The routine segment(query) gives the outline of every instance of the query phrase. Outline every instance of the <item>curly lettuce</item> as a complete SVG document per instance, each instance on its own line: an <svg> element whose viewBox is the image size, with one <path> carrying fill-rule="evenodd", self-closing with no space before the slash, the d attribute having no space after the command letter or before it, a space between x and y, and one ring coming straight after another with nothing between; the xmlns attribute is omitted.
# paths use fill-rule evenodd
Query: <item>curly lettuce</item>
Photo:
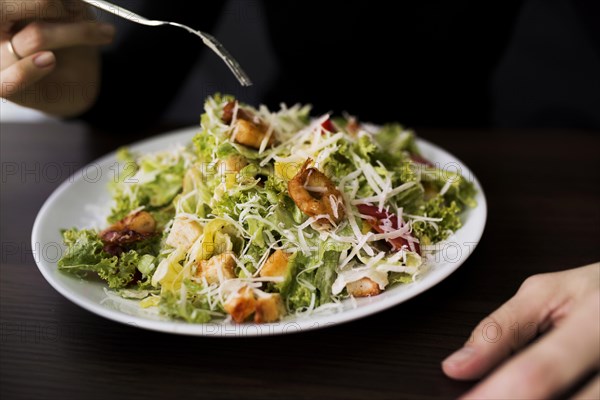
<svg viewBox="0 0 600 400"><path fill-rule="evenodd" d="M117 289L143 284L147 282L152 272L152 266L159 251L159 243L157 238L151 238L136 244L130 249L117 256L104 252L104 246L96 231L71 229L63 231L63 240L67 247L65 252L58 263L58 269L83 276L89 273L94 273L107 282L110 288Z"/></svg>

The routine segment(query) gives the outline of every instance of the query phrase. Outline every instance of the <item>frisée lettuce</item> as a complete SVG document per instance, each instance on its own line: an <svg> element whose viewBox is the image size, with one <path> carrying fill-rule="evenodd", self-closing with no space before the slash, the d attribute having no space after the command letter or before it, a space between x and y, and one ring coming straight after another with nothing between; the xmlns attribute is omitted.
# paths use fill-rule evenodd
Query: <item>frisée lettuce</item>
<svg viewBox="0 0 600 400"><path fill-rule="evenodd" d="M106 229L101 231L77 229L64 230L63 237L67 249L57 268L84 277L96 274L123 297L139 299L141 308L157 307L165 316L199 324L213 320L266 323L286 318L340 310L344 299L378 295L393 285L410 283L427 266L429 245L443 241L462 226L461 214L467 207L476 207L474 184L456 171L448 171L426 159L420 152L413 132L396 123L378 127L359 123L355 118L310 117L310 106L283 106L277 111L245 105L233 97L217 95L207 98L199 132L189 144L149 154L136 154L124 149L118 153L122 166L119 178L109 186L114 200Z"/></svg>

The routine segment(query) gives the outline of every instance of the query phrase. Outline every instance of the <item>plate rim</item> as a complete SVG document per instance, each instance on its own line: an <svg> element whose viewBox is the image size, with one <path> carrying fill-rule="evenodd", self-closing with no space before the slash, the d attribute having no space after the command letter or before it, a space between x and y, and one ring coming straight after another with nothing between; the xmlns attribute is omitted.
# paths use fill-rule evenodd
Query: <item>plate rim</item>
<svg viewBox="0 0 600 400"><path fill-rule="evenodd" d="M391 308L409 300L437 285L458 269L474 252L481 240L487 224L487 201L483 188L473 171L457 157L433 143L417 136L417 146L423 145L438 153L457 162L469 175L478 190L477 198L478 204L475 210L481 215L479 223L474 226L474 235L468 239L476 245L467 247L466 254L461 254L459 261L447 265L444 270L428 281L414 283L400 295L382 299L375 297L367 299L368 304L357 308L327 315L322 315L265 324L246 323L242 324L224 324L220 322L197 324L174 320L156 320L128 314L105 306L71 291L50 273L49 267L56 268L56 262L51 263L36 255L36 244L41 244L39 240L45 219L59 197L77 181L87 167L94 164L101 164L115 159L117 149L90 162L70 176L56 188L43 204L36 217L31 234L31 244L36 264L41 274L50 285L65 298L84 309L107 319L127 325L154 331L184 335L210 337L233 337L266 336L305 332L353 321ZM158 142L175 137L189 141L200 129L198 125L167 132L126 145L130 150L146 147Z"/></svg>

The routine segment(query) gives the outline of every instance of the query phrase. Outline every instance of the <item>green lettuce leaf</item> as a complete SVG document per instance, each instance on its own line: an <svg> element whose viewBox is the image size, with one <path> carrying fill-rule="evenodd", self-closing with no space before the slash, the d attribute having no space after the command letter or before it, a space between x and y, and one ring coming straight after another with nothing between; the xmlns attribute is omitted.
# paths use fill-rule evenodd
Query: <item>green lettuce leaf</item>
<svg viewBox="0 0 600 400"><path fill-rule="evenodd" d="M374 138L380 150L396 157L403 152L406 151L413 154L421 154L416 144L415 136L413 132L405 129L402 125L396 123L384 125L374 136Z"/></svg>
<svg viewBox="0 0 600 400"><path fill-rule="evenodd" d="M172 318L181 319L191 323L206 323L211 321L213 317L210 310L210 303L205 295L200 294L204 288L203 285L198 284L186 279L183 283L186 289L184 292L186 297L182 302L181 294L169 291L162 293L160 301L159 308L162 313Z"/></svg>
<svg viewBox="0 0 600 400"><path fill-rule="evenodd" d="M174 156L173 152L149 154L132 161L133 155L123 148L120 152L122 160L130 160L122 166L122 170L118 175L118 179L110 184L109 188L115 203L108 219L109 223L114 223L122 219L133 210L143 206L149 211L159 211L168 206L177 194L181 192L186 163L182 153Z"/></svg>
<svg viewBox="0 0 600 400"><path fill-rule="evenodd" d="M315 301L314 307L331 302L332 290L333 283L337 277L336 269L338 264L341 251L349 249L349 245L342 243L336 243L331 239L319 245L316 240L311 244L319 246L319 250L315 254L308 256L299 251L290 257L290 267L284 281L275 285L284 298L288 299L288 306L291 311L309 307L314 293Z"/></svg>
<svg viewBox="0 0 600 400"><path fill-rule="evenodd" d="M441 218L442 222L436 222L437 228L432 224L422 221L412 221L413 233L425 244L436 243L445 239L453 232L459 229L462 225L460 217L461 209L454 200L448 204L442 196L436 196L421 206L416 214L432 218Z"/></svg>
<svg viewBox="0 0 600 400"><path fill-rule="evenodd" d="M317 287L319 295L319 304L324 304L331 301L332 290L332 286L337 276L336 269L339 262L340 251L326 250L323 255L323 264L316 270L315 277L315 286Z"/></svg>
<svg viewBox="0 0 600 400"><path fill-rule="evenodd" d="M439 192L450 181L450 185L444 195L447 205L454 200L461 208L467 207L472 208L476 207L477 203L475 199L477 192L474 183L463 176L457 173L443 169L419 166L422 168L421 177L422 181L430 184Z"/></svg>
<svg viewBox="0 0 600 400"><path fill-rule="evenodd" d="M112 256L103 250L104 245L95 231L71 229L63 232L63 239L67 248L63 256L58 263L58 269L83 276L88 273L95 273L109 284L110 288L117 289L126 287L133 283L138 266L142 258L147 254L153 257L157 253L158 243L156 238L141 242L128 251L124 252L118 256ZM143 277L149 277L141 271Z"/></svg>

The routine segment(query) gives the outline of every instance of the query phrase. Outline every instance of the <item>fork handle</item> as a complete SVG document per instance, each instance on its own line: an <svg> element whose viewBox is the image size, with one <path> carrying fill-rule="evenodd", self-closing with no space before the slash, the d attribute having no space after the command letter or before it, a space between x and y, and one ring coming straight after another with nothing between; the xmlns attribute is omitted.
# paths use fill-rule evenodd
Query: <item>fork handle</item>
<svg viewBox="0 0 600 400"><path fill-rule="evenodd" d="M151 26L157 26L166 24L165 22L161 21L150 20L144 17L129 10L119 6L103 0L80 0L92 6L110 13L127 20L144 25Z"/></svg>
<svg viewBox="0 0 600 400"><path fill-rule="evenodd" d="M126 9L103 0L81 0L90 5L120 17L142 25L153 26L169 25L181 28L200 37L205 45L215 52L221 58L236 77L242 86L251 86L252 82L248 76L243 70L240 65L222 45L221 43L212 36L201 31L195 30L185 25L179 23L155 20L150 20Z"/></svg>

